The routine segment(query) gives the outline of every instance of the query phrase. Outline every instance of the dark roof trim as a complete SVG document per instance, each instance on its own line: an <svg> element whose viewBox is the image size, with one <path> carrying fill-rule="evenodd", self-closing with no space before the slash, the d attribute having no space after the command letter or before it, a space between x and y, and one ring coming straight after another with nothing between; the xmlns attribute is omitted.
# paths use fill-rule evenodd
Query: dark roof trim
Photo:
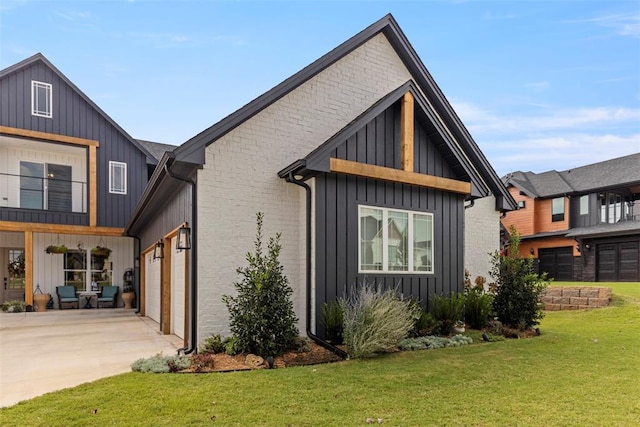
<svg viewBox="0 0 640 427"><path fill-rule="evenodd" d="M71 81L44 56L40 53L37 53L19 62L0 71L0 79L17 72L40 61L52 70L63 81L76 92L110 124L115 128L123 135L137 148L147 157L147 163L157 165L157 159L141 144L133 138L108 115Z"/></svg>
<svg viewBox="0 0 640 427"><path fill-rule="evenodd" d="M459 163L477 190L484 193L475 195L481 197L489 195L489 189L473 167L456 142L452 140L438 119L434 114L422 94L410 80L387 95L317 148L304 158L293 163L282 170L277 174L282 178L286 178L291 171L296 175L308 176L318 172L330 172L329 161L331 152L376 117L389 108L408 92L413 94L415 102L422 111L428 118L455 158Z"/></svg>
<svg viewBox="0 0 640 427"><path fill-rule="evenodd" d="M613 224L604 224L597 226L573 228L567 233L567 237L570 237L578 239L589 238L599 238L612 236L627 236L636 234L640 234L640 221L625 221Z"/></svg>
<svg viewBox="0 0 640 427"><path fill-rule="evenodd" d="M385 35L405 65L414 77L417 84L426 94L437 112L469 158L472 164L496 197L496 210L515 210L517 205L502 183L489 163L440 90L391 14L388 14L382 18L303 69L233 113L189 140L174 151L179 160L204 164L204 148L216 140L336 62L381 32Z"/></svg>
<svg viewBox="0 0 640 427"><path fill-rule="evenodd" d="M521 236L521 240L528 240L542 238L551 237L564 236L566 235L568 231L566 230L561 230L563 231L543 232L532 235L525 236Z"/></svg>

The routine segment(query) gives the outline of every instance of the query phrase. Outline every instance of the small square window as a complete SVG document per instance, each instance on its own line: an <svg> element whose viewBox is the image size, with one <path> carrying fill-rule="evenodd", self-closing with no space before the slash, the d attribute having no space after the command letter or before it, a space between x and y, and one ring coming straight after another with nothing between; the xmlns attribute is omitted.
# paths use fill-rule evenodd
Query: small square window
<svg viewBox="0 0 640 427"><path fill-rule="evenodd" d="M49 118L52 118L52 85L50 84L36 81L32 81L32 115Z"/></svg>
<svg viewBox="0 0 640 427"><path fill-rule="evenodd" d="M518 201L518 209L524 209L526 206L526 201L522 200L520 201Z"/></svg>
<svg viewBox="0 0 640 427"><path fill-rule="evenodd" d="M115 194L127 194L127 164L122 162L110 161L109 164L109 192Z"/></svg>

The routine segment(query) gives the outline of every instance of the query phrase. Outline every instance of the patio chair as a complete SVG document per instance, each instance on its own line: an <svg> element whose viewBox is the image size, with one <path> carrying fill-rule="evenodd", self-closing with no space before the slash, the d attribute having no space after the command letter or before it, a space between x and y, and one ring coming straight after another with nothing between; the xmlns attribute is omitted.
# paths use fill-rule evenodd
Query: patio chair
<svg viewBox="0 0 640 427"><path fill-rule="evenodd" d="M98 308L101 308L101 304L110 304L112 308L116 307L117 296L119 288L118 286L103 286L101 294L97 300L97 304Z"/></svg>
<svg viewBox="0 0 640 427"><path fill-rule="evenodd" d="M75 308L79 308L79 299L76 294L76 290L74 286L56 286L56 292L57 296L59 305L59 309L63 309L63 304L68 304L75 305Z"/></svg>

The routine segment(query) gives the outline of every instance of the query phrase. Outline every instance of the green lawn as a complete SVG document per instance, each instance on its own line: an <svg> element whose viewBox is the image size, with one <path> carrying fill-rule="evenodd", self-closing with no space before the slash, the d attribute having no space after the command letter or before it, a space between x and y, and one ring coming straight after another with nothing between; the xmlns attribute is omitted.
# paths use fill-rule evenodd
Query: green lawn
<svg viewBox="0 0 640 427"><path fill-rule="evenodd" d="M464 347L399 353L362 361L357 360L317 366L220 374L125 374L43 396L0 410L0 424L9 426L100 425L213 425L336 426L366 425L366 418L382 418L385 425L422 426L426 425L487 426L636 426L640 424L640 283L628 284L606 284L614 289L614 304L608 308L566 312L548 312L541 325L542 336L536 338L476 344Z"/></svg>

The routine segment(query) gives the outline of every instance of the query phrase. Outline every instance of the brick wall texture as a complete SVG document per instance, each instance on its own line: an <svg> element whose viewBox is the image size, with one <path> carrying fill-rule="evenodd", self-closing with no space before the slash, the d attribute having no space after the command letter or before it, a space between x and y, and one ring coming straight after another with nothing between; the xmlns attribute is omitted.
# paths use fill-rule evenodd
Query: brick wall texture
<svg viewBox="0 0 640 427"><path fill-rule="evenodd" d="M410 74L385 37L380 34L329 67L223 137L207 147L204 167L198 174L198 215L200 219L200 247L198 265L199 285L198 330L199 342L214 333L228 334L228 312L221 299L224 294L235 294L232 283L239 278L234 268L246 265L245 254L252 249L255 235L255 215L259 210L265 214L265 236L271 236L281 231L283 248L280 259L294 291L293 299L301 333L305 327L305 194L303 189L278 178L277 172L294 161L305 156L328 139L384 96L410 79Z"/></svg>
<svg viewBox="0 0 640 427"><path fill-rule="evenodd" d="M465 263L465 269L469 272L472 282L479 276L483 276L490 282L489 272L491 268L491 254L499 250L500 241L500 213L495 210L495 196L489 196L475 201L474 206L465 210L465 247L464 251Z"/></svg>

